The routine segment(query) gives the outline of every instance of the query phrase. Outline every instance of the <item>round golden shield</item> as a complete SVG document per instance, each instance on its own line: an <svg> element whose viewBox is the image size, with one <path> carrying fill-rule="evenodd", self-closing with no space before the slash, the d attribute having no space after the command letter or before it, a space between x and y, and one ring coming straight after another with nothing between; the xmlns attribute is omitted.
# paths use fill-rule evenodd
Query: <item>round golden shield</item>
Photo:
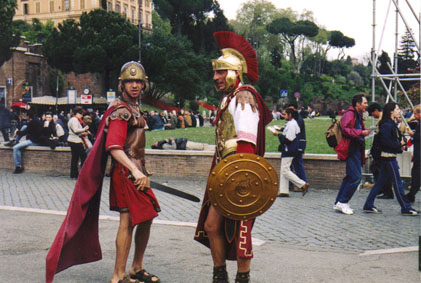
<svg viewBox="0 0 421 283"><path fill-rule="evenodd" d="M236 220L244 220L254 218L262 214L269 209L276 199L278 190L278 177L273 166L267 160L260 156L254 154L244 153L230 155L217 164L210 173L207 186L208 194L211 203L219 213L228 218Z"/></svg>

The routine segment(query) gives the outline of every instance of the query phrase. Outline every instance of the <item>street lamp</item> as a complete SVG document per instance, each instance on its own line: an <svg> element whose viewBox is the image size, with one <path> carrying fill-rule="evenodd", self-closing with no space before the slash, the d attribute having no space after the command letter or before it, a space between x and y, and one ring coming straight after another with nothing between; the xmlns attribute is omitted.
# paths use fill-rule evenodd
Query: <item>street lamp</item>
<svg viewBox="0 0 421 283"><path fill-rule="evenodd" d="M139 57L138 62L141 63L141 42L142 24L142 0L139 0L139 5L138 12L139 10L138 21L138 47Z"/></svg>

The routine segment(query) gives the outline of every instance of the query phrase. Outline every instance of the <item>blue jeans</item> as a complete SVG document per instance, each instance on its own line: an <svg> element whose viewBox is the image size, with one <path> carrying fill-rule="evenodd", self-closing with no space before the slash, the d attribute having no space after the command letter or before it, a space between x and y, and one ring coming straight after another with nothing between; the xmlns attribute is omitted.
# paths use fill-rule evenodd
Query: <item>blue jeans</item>
<svg viewBox="0 0 421 283"><path fill-rule="evenodd" d="M292 163L292 167L296 175L302 180L306 182L307 182L306 174L304 169L303 162L303 152L301 151L299 151L297 155L297 156L294 157Z"/></svg>
<svg viewBox="0 0 421 283"><path fill-rule="evenodd" d="M406 198L402 180L400 176L398 162L397 164L396 158L384 159L382 157L381 163L381 167L379 176L375 184L371 190L368 196L364 205L364 208L367 209L374 207L375 198L381 188L388 182L392 181L395 195L401 207L401 212L406 212L413 208L411 206Z"/></svg>
<svg viewBox="0 0 421 283"><path fill-rule="evenodd" d="M15 139L16 143L18 143L23 136L18 134ZM23 125L19 131L21 131L21 132L25 130L26 130L27 126L28 125Z"/></svg>
<svg viewBox="0 0 421 283"><path fill-rule="evenodd" d="M361 162L361 151L357 150L348 157L346 161L346 175L343 180L335 202L348 203L352 197L359 185L362 179Z"/></svg>
<svg viewBox="0 0 421 283"><path fill-rule="evenodd" d="M21 142L20 142L14 146L13 147L14 166L16 167L20 167L22 166L21 157L21 150L29 146L35 146L39 144L33 142L30 140L26 140Z"/></svg>

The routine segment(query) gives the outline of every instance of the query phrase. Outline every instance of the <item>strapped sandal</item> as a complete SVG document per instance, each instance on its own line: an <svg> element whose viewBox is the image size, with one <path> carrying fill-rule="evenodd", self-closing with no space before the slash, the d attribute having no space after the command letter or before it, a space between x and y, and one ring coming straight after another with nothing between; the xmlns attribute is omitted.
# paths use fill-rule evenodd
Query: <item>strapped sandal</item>
<svg viewBox="0 0 421 283"><path fill-rule="evenodd" d="M136 279L131 279L127 274L123 279L118 281L118 283L143 283L141 282Z"/></svg>
<svg viewBox="0 0 421 283"><path fill-rule="evenodd" d="M149 283L160 283L160 279L155 275L149 273L144 269L142 269L135 274L129 276L133 279L136 279L142 282Z"/></svg>
<svg viewBox="0 0 421 283"><path fill-rule="evenodd" d="M222 266L214 267L213 272L213 283L229 283L228 276L228 274L226 270L226 265L224 265Z"/></svg>
<svg viewBox="0 0 421 283"><path fill-rule="evenodd" d="M243 273L237 272L237 273L235 281L235 283L249 283L250 281L250 271L246 272L241 272Z"/></svg>

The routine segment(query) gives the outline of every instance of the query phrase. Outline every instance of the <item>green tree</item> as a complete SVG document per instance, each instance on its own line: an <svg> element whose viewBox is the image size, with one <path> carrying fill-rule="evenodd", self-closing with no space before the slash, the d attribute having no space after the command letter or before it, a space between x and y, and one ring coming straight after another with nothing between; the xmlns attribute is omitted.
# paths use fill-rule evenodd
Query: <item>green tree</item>
<svg viewBox="0 0 421 283"><path fill-rule="evenodd" d="M397 56L398 56L398 73L404 74L407 73L414 72L415 69L420 66L419 63L419 57L420 55L417 50L416 45L412 37L410 32L407 30L405 34L401 38L400 44ZM405 90L409 90L413 85L413 81L403 81L402 84Z"/></svg>
<svg viewBox="0 0 421 283"><path fill-rule="evenodd" d="M208 53L214 50L216 46L212 38L213 32L220 30L231 30L223 13L217 1L213 0L189 0L185 1L173 0L155 0L154 5L155 9L162 18L169 19L172 27L172 32L175 34L187 36L189 40L193 42L193 47L196 52L201 52Z"/></svg>
<svg viewBox="0 0 421 283"><path fill-rule="evenodd" d="M0 66L12 56L12 52L11 47L17 46L19 42L19 36L16 34L14 34L14 29L12 25L13 17L15 13L15 9L17 6L16 0L0 0Z"/></svg>
<svg viewBox="0 0 421 283"><path fill-rule="evenodd" d="M145 35L144 40L146 44L143 54L145 54L143 63L150 79L151 85L151 89L149 93L154 98L159 99L169 93L173 94L175 100L181 101L193 99L196 94L204 92L203 88L206 86L206 81L209 81L210 73L209 62L207 58L201 55L196 55L189 40L185 37L178 35L168 35L159 30L155 30L151 35Z"/></svg>
<svg viewBox="0 0 421 283"><path fill-rule="evenodd" d="M116 87L117 79L120 68L125 62L132 60L136 60L138 56L138 47L137 28L119 14L112 12L107 12L101 9L82 14L78 24L73 20L67 20L58 25L58 29L54 29L51 34L44 43L44 53L50 65L64 72L76 71L76 73L94 72L103 73L105 80L105 88Z"/></svg>
<svg viewBox="0 0 421 283"><path fill-rule="evenodd" d="M236 20L232 22L235 31L240 34L244 36L252 43L255 48L260 48L261 45L265 44L271 35L266 29L266 25L270 23L274 19L278 16L278 12L275 6L271 2L263 0L254 0L246 2L242 5L237 14Z"/></svg>
<svg viewBox="0 0 421 283"><path fill-rule="evenodd" d="M46 24L42 24L37 18L32 18L32 24L29 24L22 20L13 21L12 25L16 32L26 37L24 38L31 43L43 43L44 39L48 38L54 29L54 23L52 20L48 20Z"/></svg>
<svg viewBox="0 0 421 283"><path fill-rule="evenodd" d="M335 47L340 49L340 53L338 55L338 59L343 59L345 55L344 50L344 48L349 48L354 46L356 41L352 38L345 36L342 32L338 31L331 31L329 42L330 47Z"/></svg>
<svg viewBox="0 0 421 283"><path fill-rule="evenodd" d="M289 19L284 17L276 19L266 26L267 30L271 33L276 34L280 34L289 45L290 47L290 54L291 60L295 70L300 71L297 64L296 53L296 42L297 38L301 36L308 37L313 37L317 35L318 31L317 25L312 22L308 20L301 20L294 22Z"/></svg>

